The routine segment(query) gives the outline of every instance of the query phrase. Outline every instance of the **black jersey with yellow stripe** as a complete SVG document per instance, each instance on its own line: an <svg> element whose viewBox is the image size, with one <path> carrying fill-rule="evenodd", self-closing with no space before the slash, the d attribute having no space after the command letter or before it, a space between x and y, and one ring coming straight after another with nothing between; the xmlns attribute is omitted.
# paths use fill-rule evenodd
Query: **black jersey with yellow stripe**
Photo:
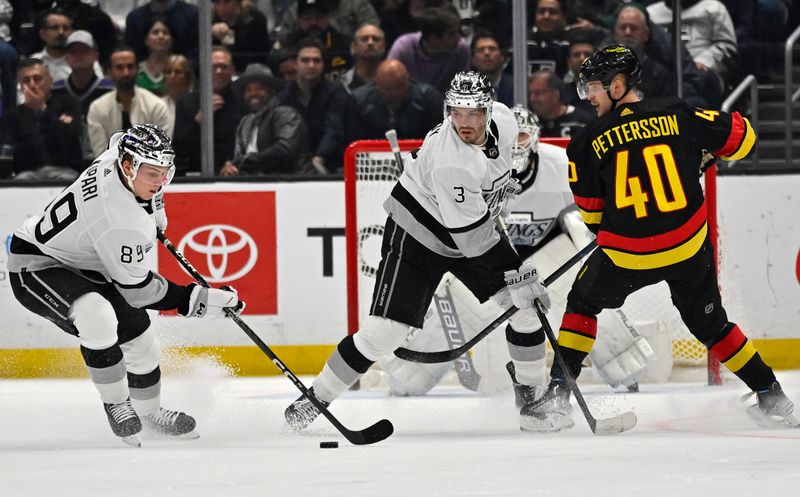
<svg viewBox="0 0 800 497"><path fill-rule="evenodd" d="M756 136L748 120L739 114L689 107L676 97L623 104L576 133L568 147L570 188L586 224L597 236L598 244L618 266L633 269L650 269L668 266L686 260L699 250L707 236L706 209L703 192L699 180L701 159L705 149L726 160L737 160L746 156L755 144Z"/></svg>

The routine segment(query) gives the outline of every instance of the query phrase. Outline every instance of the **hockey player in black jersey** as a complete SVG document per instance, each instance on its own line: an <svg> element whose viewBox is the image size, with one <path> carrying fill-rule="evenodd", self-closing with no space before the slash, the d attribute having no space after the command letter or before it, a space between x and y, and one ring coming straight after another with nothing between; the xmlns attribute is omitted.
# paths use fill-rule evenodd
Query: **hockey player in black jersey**
<svg viewBox="0 0 800 497"><path fill-rule="evenodd" d="M534 299L539 298L547 305L549 301L532 262L523 262L510 243L496 228L495 221L503 209L512 171L512 147L517 141L518 127L512 112L505 105L493 101L493 88L486 77L474 72L456 73L445 96L444 121L428 133L421 147L407 157L404 171L383 206L389 215L385 226L379 267L370 312L358 332L343 339L313 383L313 393L321 402L330 403L365 373L370 366L382 356L391 353L403 343L411 327L420 328L435 291L445 273L450 271L481 301L493 298L504 308L514 305L523 310L510 319L510 328L506 335L516 373L519 396L531 400L545 389L534 388L544 383L538 350L545 337L532 308ZM286 409L285 416L289 425L296 430L305 429L320 413L308 399L301 396Z"/></svg>
<svg viewBox="0 0 800 497"><path fill-rule="evenodd" d="M705 149L727 161L745 158L757 139L748 119L738 114L688 107L679 98L641 99L636 90L641 71L638 59L631 50L618 44L604 47L582 63L577 89L581 98L589 100L600 117L575 135L568 148L570 187L586 225L597 235L598 249L587 259L570 291L557 342L575 378L580 373L582 360L591 350L597 334L597 315L602 309L620 307L629 293L664 280L668 285L675 305L691 333L756 394L757 403L748 408L748 413L759 422L798 425L791 401L785 396L771 368L765 364L754 346L735 323L729 321L721 302L713 250L708 235L705 200L699 180L701 159ZM551 382L546 395L524 408L532 414L568 407L569 394L558 363L551 370Z"/></svg>

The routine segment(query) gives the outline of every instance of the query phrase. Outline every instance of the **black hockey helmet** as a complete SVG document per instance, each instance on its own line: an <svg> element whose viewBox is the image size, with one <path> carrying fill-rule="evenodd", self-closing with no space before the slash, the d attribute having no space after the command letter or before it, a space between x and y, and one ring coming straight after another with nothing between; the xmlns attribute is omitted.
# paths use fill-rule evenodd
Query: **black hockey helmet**
<svg viewBox="0 0 800 497"><path fill-rule="evenodd" d="M628 90L641 82L641 66L638 58L633 51L622 45L614 44L598 50L591 56L584 60L579 70L578 93L583 100L588 96L588 82L593 81L600 81L604 87L608 87L613 79L618 74L625 74Z"/></svg>

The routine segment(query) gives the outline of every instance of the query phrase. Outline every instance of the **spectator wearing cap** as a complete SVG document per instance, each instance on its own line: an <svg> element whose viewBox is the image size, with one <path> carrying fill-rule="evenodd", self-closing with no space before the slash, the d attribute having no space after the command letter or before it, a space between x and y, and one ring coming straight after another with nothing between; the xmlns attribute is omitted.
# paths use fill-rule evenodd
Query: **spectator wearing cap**
<svg viewBox="0 0 800 497"><path fill-rule="evenodd" d="M352 95L356 107L355 118L356 139L383 139L387 130L396 129L399 139L423 139L428 131L441 122L443 98L441 94L429 84L412 80L405 66L398 60L389 59L380 63L374 81L355 90Z"/></svg>
<svg viewBox="0 0 800 497"><path fill-rule="evenodd" d="M44 62L53 80L57 81L68 78L71 70L65 57L67 40L73 31L72 24L72 19L59 9L52 9L42 14L39 35L45 45L42 51L32 54L30 58L36 58ZM102 77L103 73L99 63L95 62L93 69L98 76Z"/></svg>
<svg viewBox="0 0 800 497"><path fill-rule="evenodd" d="M362 25L367 23L380 26L380 19L375 8L369 0L296 0L284 13L278 31L284 33L295 31L298 26L298 21L302 10L312 5L322 6L328 15L331 27L340 33L350 36Z"/></svg>
<svg viewBox="0 0 800 497"><path fill-rule="evenodd" d="M212 82L213 137L214 149L213 165L215 172L219 172L225 162L234 156L235 133L240 120L248 111L240 92L234 91L232 81L235 70L230 51L222 46L213 46L211 54ZM199 174L202 160L199 144L201 139L201 124L204 117L200 109L200 94L196 90L187 94L177 103L173 141L176 153L175 165L178 173L192 175Z"/></svg>
<svg viewBox="0 0 800 497"><path fill-rule="evenodd" d="M249 63L266 63L269 52L267 22L266 16L250 3L244 6L242 0L213 0L212 39L212 43L225 46L231 51L237 72L243 72Z"/></svg>
<svg viewBox="0 0 800 497"><path fill-rule="evenodd" d="M460 18L453 8L427 8L419 18L420 31L403 35L396 39L386 58L400 60L407 69L412 79L430 84L444 94L456 72L468 70L470 63L470 48L461 37L459 29Z"/></svg>
<svg viewBox="0 0 800 497"><path fill-rule="evenodd" d="M148 29L154 17L163 17L172 29L173 47L173 52L187 56L194 66L196 65L199 46L198 29L198 11L196 6L189 4L183 0L150 0L150 2L131 11L126 18L125 35L124 39L126 45L133 47L138 60L142 60L147 57L147 49L145 42Z"/></svg>
<svg viewBox="0 0 800 497"><path fill-rule="evenodd" d="M244 91L244 100L250 112L242 118L237 128L233 159L226 162L220 172L222 176L245 175L297 174L311 172L311 158L307 138L307 128L302 117L294 108L280 104L277 94L283 85L264 64L251 64L235 84Z"/></svg>
<svg viewBox="0 0 800 497"><path fill-rule="evenodd" d="M95 71L95 65L98 61L98 51L93 37L88 31L76 30L67 38L65 58L70 68L70 73L68 78L55 82L52 90L55 95L66 94L77 99L81 106L81 144L84 160L90 162L96 157L91 146L88 134L88 113L91 103L105 94L115 89L114 82L107 78L98 76Z"/></svg>
<svg viewBox="0 0 800 497"><path fill-rule="evenodd" d="M41 180L57 179L66 180L74 180L83 168L82 153L79 140L81 131L80 103L74 98L66 94L55 95L51 92L53 81L43 61L33 58L23 60L18 71L18 79L25 101L17 107L17 119L16 124L11 131L12 135L10 142L14 147L14 168L16 172L16 179Z"/></svg>
<svg viewBox="0 0 800 497"><path fill-rule="evenodd" d="M349 97L341 84L324 80L323 72L324 49L318 40L310 38L299 42L296 55L297 67L297 75L295 81L290 82L279 96L282 103L296 109L302 116L309 130L309 145L312 155L312 164L318 173L334 173L342 167L343 155L346 144L346 126L350 104Z"/></svg>
<svg viewBox="0 0 800 497"><path fill-rule="evenodd" d="M350 52L351 36L338 31L330 22L330 15L333 5L331 0L300 0L296 8L298 18L295 28L290 31L282 31L274 48L283 48L296 49L299 41L309 38L315 39L322 43L325 69L324 73L329 80L336 81L340 80L344 72L352 66L352 60Z"/></svg>
<svg viewBox="0 0 800 497"><path fill-rule="evenodd" d="M110 53L116 45L119 34L115 25L111 18L99 4L97 0L55 0L52 6L60 8L73 20L73 30L84 30L90 32L95 40L98 48L100 67L108 68ZM109 2L105 1L101 3L107 4Z"/></svg>
<svg viewBox="0 0 800 497"><path fill-rule="evenodd" d="M146 90L137 87L135 83L138 72L138 66L133 48L123 46L115 49L110 56L111 65L109 72L115 84L115 89L98 98L90 105L87 118L89 139L95 156L99 156L106 149L111 135L118 130L125 129L137 124L153 123L162 129L170 136L173 131L169 119L166 104L157 96Z"/></svg>
<svg viewBox="0 0 800 497"><path fill-rule="evenodd" d="M378 26L371 24L365 24L358 29L351 44L351 49L354 65L343 74L341 81L347 92L351 93L357 88L374 80L378 66L384 58L386 50L383 30Z"/></svg>
<svg viewBox="0 0 800 497"><path fill-rule="evenodd" d="M487 31L475 33L471 42L472 64L476 71L487 76L495 89L494 99L510 107L514 106L513 93L513 78L504 72L506 61L498 40L494 35Z"/></svg>

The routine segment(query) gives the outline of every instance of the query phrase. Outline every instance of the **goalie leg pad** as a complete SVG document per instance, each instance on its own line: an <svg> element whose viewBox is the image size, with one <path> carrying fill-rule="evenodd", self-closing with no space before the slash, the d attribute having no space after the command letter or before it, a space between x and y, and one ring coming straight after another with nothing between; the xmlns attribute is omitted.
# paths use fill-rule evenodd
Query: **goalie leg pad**
<svg viewBox="0 0 800 497"><path fill-rule="evenodd" d="M645 370L648 363L656 359L655 353L645 338L638 333L621 310L604 310L598 317L598 332L595 344L588 356L600 375L610 386L615 387L621 384L628 386L636 383Z"/></svg>

